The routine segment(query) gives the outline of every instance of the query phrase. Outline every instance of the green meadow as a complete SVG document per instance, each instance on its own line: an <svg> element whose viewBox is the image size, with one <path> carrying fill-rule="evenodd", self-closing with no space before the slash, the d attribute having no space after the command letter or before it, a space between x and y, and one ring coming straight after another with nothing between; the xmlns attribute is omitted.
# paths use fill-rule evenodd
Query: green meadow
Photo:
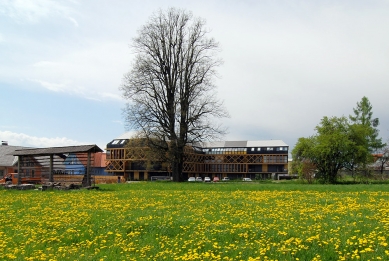
<svg viewBox="0 0 389 261"><path fill-rule="evenodd" d="M20 191L0 189L1 202L0 209L0 256L2 260L277 260L389 260L389 185L382 184L362 185L312 185L289 182L278 184L252 182L208 183L135 182L123 184L100 185L100 190L38 191Z"/></svg>

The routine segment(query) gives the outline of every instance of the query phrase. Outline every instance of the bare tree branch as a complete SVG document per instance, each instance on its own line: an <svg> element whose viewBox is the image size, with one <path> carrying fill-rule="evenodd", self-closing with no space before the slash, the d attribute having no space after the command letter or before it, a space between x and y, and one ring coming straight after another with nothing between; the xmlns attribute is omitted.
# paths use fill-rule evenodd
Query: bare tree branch
<svg viewBox="0 0 389 261"><path fill-rule="evenodd" d="M137 37L133 39L132 46L136 54L135 61L130 72L124 76L121 88L124 97L129 102L124 110L125 118L128 127L138 130L149 140L148 144L165 151L168 158L171 162L174 180L178 181L182 180L182 169L184 149L187 144L215 138L225 134L225 130L221 125L215 124L215 118L229 117L222 103L216 98L216 88L213 84L217 68L223 62L216 55L218 51L218 44L213 38L209 38L205 26L204 20L195 17L189 12L172 8L165 12L161 10L155 13L150 19L139 31Z"/></svg>

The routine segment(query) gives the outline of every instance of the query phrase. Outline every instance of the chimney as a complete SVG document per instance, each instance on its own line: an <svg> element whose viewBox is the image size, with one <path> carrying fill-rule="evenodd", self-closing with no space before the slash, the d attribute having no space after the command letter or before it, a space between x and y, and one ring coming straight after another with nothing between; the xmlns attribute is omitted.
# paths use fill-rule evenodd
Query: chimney
<svg viewBox="0 0 389 261"><path fill-rule="evenodd" d="M1 141L1 145L3 146L7 146L8 144L8 142L6 141Z"/></svg>

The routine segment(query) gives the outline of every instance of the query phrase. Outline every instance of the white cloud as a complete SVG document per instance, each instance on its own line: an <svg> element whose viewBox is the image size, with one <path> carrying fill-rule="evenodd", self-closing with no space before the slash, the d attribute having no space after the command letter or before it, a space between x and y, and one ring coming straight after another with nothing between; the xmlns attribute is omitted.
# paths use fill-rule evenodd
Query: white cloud
<svg viewBox="0 0 389 261"><path fill-rule="evenodd" d="M58 92L64 92L67 88L66 89L66 84L62 83L52 83L40 80L31 80L31 81L38 83L45 88L51 91Z"/></svg>
<svg viewBox="0 0 389 261"><path fill-rule="evenodd" d="M41 61L37 62L32 65L33 67L44 68L46 69L46 67L51 67L60 65L59 64L54 62L48 61Z"/></svg>
<svg viewBox="0 0 389 261"><path fill-rule="evenodd" d="M43 137L38 137L32 136L22 133L17 133L9 131L0 131L0 141L7 141L8 145L15 146L19 146L36 148L59 147L66 146L89 145L96 143L85 142L73 140L65 137L57 137L53 138ZM97 146L103 150L105 149L106 145L105 141L100 141Z"/></svg>
<svg viewBox="0 0 389 261"><path fill-rule="evenodd" d="M29 66L32 69L25 71L29 79L40 84L43 87L51 91L61 91L94 100L115 100L120 101L122 100L119 88L123 75L128 69L129 58L126 54L130 53L126 42L105 42L97 43L93 41L86 43L86 47L75 50L66 50L64 54L52 58L52 60L44 60L38 61Z"/></svg>
<svg viewBox="0 0 389 261"><path fill-rule="evenodd" d="M96 101L113 100L124 102L122 96L117 93L101 92L98 87L97 90L90 89L77 85L70 81L66 82L58 83L50 82L42 80L34 79L30 79L29 81L37 83L42 87L50 91L66 93L71 95L75 95L83 97L87 99Z"/></svg>
<svg viewBox="0 0 389 261"><path fill-rule="evenodd" d="M79 25L77 21L72 17L68 17L68 18L75 26L76 27L80 26Z"/></svg>
<svg viewBox="0 0 389 261"><path fill-rule="evenodd" d="M62 17L71 21L77 28L78 24L77 22L73 17L69 16L74 13L73 9L68 6L62 4L61 1L47 0L36 0L32 1L28 0L4 0L0 2L0 6L1 12L11 18L20 23L36 23L45 18L52 17Z"/></svg>
<svg viewBox="0 0 389 261"><path fill-rule="evenodd" d="M30 136L26 134L22 133L16 133L8 131L0 131L0 139L3 141L8 141L9 145L19 146L32 147L39 147L37 148L47 147L70 146L87 144L82 142L69 139L65 137L57 137L53 138L41 137Z"/></svg>
<svg viewBox="0 0 389 261"><path fill-rule="evenodd" d="M120 100L121 101L123 100L121 96L122 95L120 95L113 93L103 92L99 92L98 95L103 98L108 98L116 100Z"/></svg>

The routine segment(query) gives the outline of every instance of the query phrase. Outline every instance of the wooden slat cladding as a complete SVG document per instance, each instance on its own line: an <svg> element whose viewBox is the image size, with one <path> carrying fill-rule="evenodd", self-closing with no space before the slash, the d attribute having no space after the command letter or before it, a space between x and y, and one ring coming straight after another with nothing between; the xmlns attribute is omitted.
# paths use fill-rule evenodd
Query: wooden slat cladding
<svg viewBox="0 0 389 261"><path fill-rule="evenodd" d="M284 154L277 152L271 155L268 150L264 153L256 152L259 154L248 153L244 150L241 149L231 150L226 154L221 154L217 153L213 154L204 154L201 150L188 146L185 150L183 173L203 175L219 173L227 174L228 173L239 173L243 174L251 172L267 172L269 168L269 165L278 165L277 169L283 169L277 172L285 172L284 169L287 169L288 161L287 151L283 152ZM148 148L144 147L132 147L130 148L111 148L107 153L107 164L106 170L109 172L121 172L130 171L136 173L140 171L150 172L161 171L169 171L169 168L166 163L159 163L164 167L159 170L146 169L140 170L131 168L133 162L145 162L150 159L147 158L147 152Z"/></svg>

